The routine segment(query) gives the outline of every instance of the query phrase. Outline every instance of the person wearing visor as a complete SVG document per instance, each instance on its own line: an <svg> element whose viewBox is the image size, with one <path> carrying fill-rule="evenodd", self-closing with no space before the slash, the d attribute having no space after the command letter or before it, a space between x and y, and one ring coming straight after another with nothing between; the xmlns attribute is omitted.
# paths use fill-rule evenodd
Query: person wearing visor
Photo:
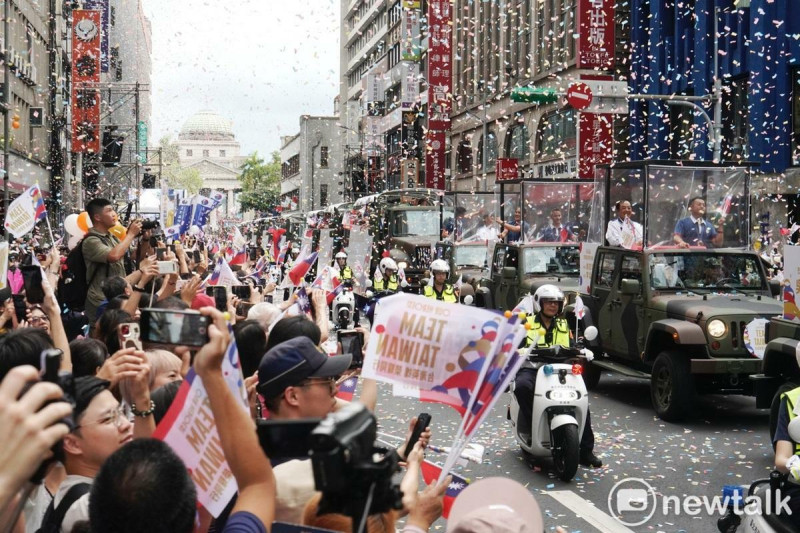
<svg viewBox="0 0 800 533"><path fill-rule="evenodd" d="M531 346L535 341L538 348L545 348L557 345L570 348L573 338L567 320L561 316L564 302L564 294L557 286L546 284L538 288L533 296L534 313L527 317L528 330L526 346ZM519 419L521 427L520 434L529 438L531 430L529 425L533 415L533 402L537 371L527 361L518 372L515 381L514 393L519 403L520 413ZM594 454L594 435L591 425L590 414L588 410L580 445L580 464L587 467L598 468L602 466L602 460Z"/></svg>
<svg viewBox="0 0 800 533"><path fill-rule="evenodd" d="M446 283L451 271L448 263L440 258L431 262L432 283L424 286L424 296L430 298L452 303L459 302L459 291L451 283Z"/></svg>
<svg viewBox="0 0 800 533"><path fill-rule="evenodd" d="M353 283L353 272L351 268L347 264L348 254L343 251L339 251L335 256L336 266L338 270L338 277L341 282L348 282Z"/></svg>
<svg viewBox="0 0 800 533"><path fill-rule="evenodd" d="M386 257L379 262L379 271L376 275L373 281L373 289L376 291L382 291L397 292L400 284L397 277L398 267L397 263L393 259Z"/></svg>

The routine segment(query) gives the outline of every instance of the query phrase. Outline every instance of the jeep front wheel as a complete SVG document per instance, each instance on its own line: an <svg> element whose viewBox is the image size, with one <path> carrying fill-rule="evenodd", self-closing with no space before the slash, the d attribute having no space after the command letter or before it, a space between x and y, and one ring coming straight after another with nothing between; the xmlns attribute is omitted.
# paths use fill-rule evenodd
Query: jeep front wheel
<svg viewBox="0 0 800 533"><path fill-rule="evenodd" d="M587 390L594 390L597 386L601 377L602 369L594 363L586 360L583 364L583 370L582 377Z"/></svg>
<svg viewBox="0 0 800 533"><path fill-rule="evenodd" d="M687 358L675 351L666 351L659 354L652 368L651 377L651 400L658 416L663 420L670 422L682 420L687 415L691 406L694 392L693 382Z"/></svg>

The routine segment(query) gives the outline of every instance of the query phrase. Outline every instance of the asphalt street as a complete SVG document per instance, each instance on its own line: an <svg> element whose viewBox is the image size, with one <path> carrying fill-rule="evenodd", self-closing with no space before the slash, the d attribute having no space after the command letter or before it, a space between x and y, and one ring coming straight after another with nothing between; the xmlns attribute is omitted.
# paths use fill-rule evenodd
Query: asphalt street
<svg viewBox="0 0 800 533"><path fill-rule="evenodd" d="M747 485L755 479L768 477L772 462L772 451L768 434L768 411L755 409L755 399L741 396L703 396L698 398L694 417L679 424L662 422L651 408L649 382L605 373L596 390L590 393L590 405L596 440L595 452L605 461L602 469L580 468L572 482L562 482L553 474L551 461L530 465L516 443L506 416L509 394L502 397L473 441L486 447L483 464L471 462L456 471L472 481L491 476L510 477L527 487L535 496L544 515L545 531L553 531L559 525L570 532L715 532L718 514L704 511L689 517L684 507L677 512L673 503L664 514L663 504L666 498L683 503L686 496L709 497L721 496L724 485ZM381 431L393 435L403 435L412 416L422 411L432 414L433 445L448 447L458 427L459 415L447 406L391 397L391 387L381 384L377 412ZM615 489L615 483L631 478L641 479L652 487L655 498L648 500L642 513L628 511L621 517L630 524L642 521L654 509L653 515L640 525L623 525L612 516L609 503L621 488L639 488L639 482L627 481ZM435 462L444 461L444 455L428 452L427 458ZM440 520L432 530L444 530L444 522Z"/></svg>

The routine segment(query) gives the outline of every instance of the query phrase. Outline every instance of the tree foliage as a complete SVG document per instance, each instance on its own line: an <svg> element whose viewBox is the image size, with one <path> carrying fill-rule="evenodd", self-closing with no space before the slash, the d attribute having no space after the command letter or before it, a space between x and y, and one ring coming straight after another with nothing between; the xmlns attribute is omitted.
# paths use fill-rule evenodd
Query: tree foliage
<svg viewBox="0 0 800 533"><path fill-rule="evenodd" d="M280 155L278 151L273 151L270 162L265 162L256 151L249 155L240 168L241 172L239 179L242 185L242 192L240 196L241 207L244 211L255 210L257 217L274 212L275 207L279 205L281 169Z"/></svg>
<svg viewBox="0 0 800 533"><path fill-rule="evenodd" d="M179 148L168 135L160 139L159 145L162 150L162 178L166 179L168 186L174 189L184 189L191 195L198 193L203 185L203 181L197 169L193 168L182 168L179 161Z"/></svg>

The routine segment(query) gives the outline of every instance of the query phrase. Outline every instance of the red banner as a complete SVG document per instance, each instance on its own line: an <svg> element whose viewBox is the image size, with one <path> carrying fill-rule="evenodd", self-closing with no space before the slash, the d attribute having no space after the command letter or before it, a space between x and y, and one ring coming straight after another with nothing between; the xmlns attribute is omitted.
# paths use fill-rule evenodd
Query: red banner
<svg viewBox="0 0 800 533"><path fill-rule="evenodd" d="M426 187L443 189L445 182L444 176L445 166L445 136L450 127L451 95L451 60L452 56L451 43L452 32L451 19L451 0L428 0L428 14L429 40L427 70L428 94L428 132L426 136Z"/></svg>
<svg viewBox="0 0 800 533"><path fill-rule="evenodd" d="M615 0L579 0L578 7L578 40L577 69L586 69L610 70L614 68L615 59L614 55L615 27L614 19L615 15L614 4Z"/></svg>
<svg viewBox="0 0 800 533"><path fill-rule="evenodd" d="M445 150L446 132L429 130L426 135L426 149L425 160L426 170L425 179L427 188L439 189L443 190L445 187L445 179L446 157Z"/></svg>
<svg viewBox="0 0 800 533"><path fill-rule="evenodd" d="M578 113L579 119L578 158L578 173L580 179L593 179L596 165L611 163L613 155L612 114Z"/></svg>
<svg viewBox="0 0 800 533"><path fill-rule="evenodd" d="M97 153L101 152L100 133L100 94L97 85L100 81L101 61L101 11L93 10L73 10L72 15L72 81L72 152L92 152Z"/></svg>
<svg viewBox="0 0 800 533"><path fill-rule="evenodd" d="M519 168L518 159L514 158L497 158L497 174L496 181L502 181L517 180L519 177Z"/></svg>

